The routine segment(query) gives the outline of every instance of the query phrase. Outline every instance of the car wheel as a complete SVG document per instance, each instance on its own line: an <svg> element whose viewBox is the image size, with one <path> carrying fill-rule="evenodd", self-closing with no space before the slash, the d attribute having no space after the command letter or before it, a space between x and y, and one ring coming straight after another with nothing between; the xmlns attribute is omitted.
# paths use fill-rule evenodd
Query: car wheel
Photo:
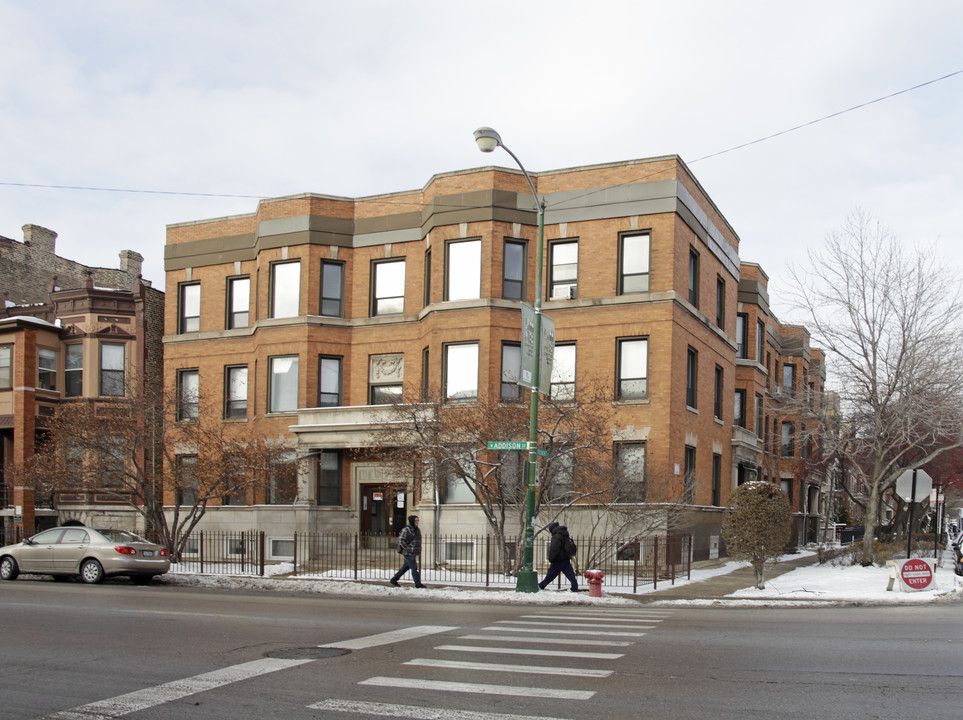
<svg viewBox="0 0 963 720"><path fill-rule="evenodd" d="M154 576L150 575L134 575L129 577L133 584L140 586L145 586L149 584L152 580Z"/></svg>
<svg viewBox="0 0 963 720"><path fill-rule="evenodd" d="M4 556L0 561L0 579L14 581L19 575L19 568L15 559L10 556Z"/></svg>
<svg viewBox="0 0 963 720"><path fill-rule="evenodd" d="M100 563L95 559L90 558L84 561L80 568L80 575L83 582L90 584L100 583L104 578L104 572Z"/></svg>

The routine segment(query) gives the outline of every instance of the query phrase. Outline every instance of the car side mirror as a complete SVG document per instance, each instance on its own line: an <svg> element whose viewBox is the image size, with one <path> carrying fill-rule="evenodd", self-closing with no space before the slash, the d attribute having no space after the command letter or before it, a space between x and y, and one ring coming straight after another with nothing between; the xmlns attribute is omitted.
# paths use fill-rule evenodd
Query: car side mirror
<svg viewBox="0 0 963 720"><path fill-rule="evenodd" d="M34 544L31 538L26 538L21 542L26 545L32 545Z"/></svg>

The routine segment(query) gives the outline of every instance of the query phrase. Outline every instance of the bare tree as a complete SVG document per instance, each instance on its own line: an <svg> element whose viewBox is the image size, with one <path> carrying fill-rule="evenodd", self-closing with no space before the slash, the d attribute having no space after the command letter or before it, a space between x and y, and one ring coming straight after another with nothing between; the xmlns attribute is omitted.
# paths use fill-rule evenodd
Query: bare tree
<svg viewBox="0 0 963 720"><path fill-rule="evenodd" d="M528 437L529 407L524 403L480 400L470 403L432 402L393 405L391 427L378 439L399 475L421 485L423 493L440 501L447 492L466 490L484 515L499 547L506 548L508 537L523 531L527 485L527 452L516 450L488 450L487 443L492 440L518 440ZM545 398L540 401L539 447L548 454L539 461L534 513L546 525L566 511L577 508L588 524L594 541L591 548L582 548L582 557L589 563L601 561L601 554L614 552L607 538L656 530L667 531L682 525L683 509L671 502L658 505L646 503L646 483L659 485L650 492L663 498L662 487L646 474L644 462L620 465L613 460L612 400L602 387L590 383L580 388L577 398ZM514 571L520 558L503 551L502 558L506 573Z"/></svg>
<svg viewBox="0 0 963 720"><path fill-rule="evenodd" d="M807 271L794 270L794 300L806 315L806 323L814 337L831 357L828 365L835 382L843 420L841 432L824 434L823 440L833 444L824 451L844 463L852 481L860 482L865 491L862 565L872 564L874 535L879 525L882 499L905 469L923 466L947 450L962 445L960 403L963 396L963 311L958 282L934 254L906 247L867 214L856 211L841 230L830 234L825 250L811 252Z"/></svg>
<svg viewBox="0 0 963 720"><path fill-rule="evenodd" d="M185 408L183 401L167 393L146 394L136 390L137 383L130 383L124 398L70 401L63 403L49 423L41 445L28 466L20 471L39 492L90 491L125 503L143 517L148 531L167 547L176 561L188 538L213 501L220 504L226 498L246 499L250 493L277 492L291 496L296 490L296 469L288 448L267 440L228 432L231 428L219 420L219 412L202 412L201 402Z"/></svg>

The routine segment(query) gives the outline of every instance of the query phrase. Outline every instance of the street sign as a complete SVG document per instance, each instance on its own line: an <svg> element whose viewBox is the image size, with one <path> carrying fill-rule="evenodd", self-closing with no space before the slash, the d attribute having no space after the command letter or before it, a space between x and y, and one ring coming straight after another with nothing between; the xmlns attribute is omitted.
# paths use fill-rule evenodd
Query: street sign
<svg viewBox="0 0 963 720"><path fill-rule="evenodd" d="M528 450L528 441L487 441L487 449L492 450Z"/></svg>
<svg viewBox="0 0 963 720"><path fill-rule="evenodd" d="M542 448L536 448L536 453L538 457L546 458L546 459L550 457L550 453L548 449Z"/></svg>
<svg viewBox="0 0 963 720"><path fill-rule="evenodd" d="M918 558L912 558L902 562L899 569L899 574L902 585L906 590L913 591L924 590L929 588L933 581L933 570L929 563L925 560Z"/></svg>
<svg viewBox="0 0 963 720"><path fill-rule="evenodd" d="M932 489L933 481L931 477L925 471L920 469L915 470L910 469L903 472L896 482L896 492L902 499L916 503L920 502L930 495ZM914 486L914 472L915 474L915 495L913 490Z"/></svg>

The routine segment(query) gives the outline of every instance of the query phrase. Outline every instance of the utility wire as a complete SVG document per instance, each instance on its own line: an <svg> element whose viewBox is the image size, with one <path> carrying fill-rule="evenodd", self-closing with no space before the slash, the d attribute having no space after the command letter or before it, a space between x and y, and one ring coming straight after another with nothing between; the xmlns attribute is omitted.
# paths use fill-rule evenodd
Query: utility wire
<svg viewBox="0 0 963 720"><path fill-rule="evenodd" d="M828 120L951 78L958 75L963 74L963 70L958 70L948 74L830 114L763 137L703 156L688 162L689 165L732 152L782 136ZM0 186L51 189L78 190L101 192L130 193L181 196L253 199L268 199L273 195L250 195L194 192L76 186L6 182L0 181ZM599 191L588 191L587 195ZM638 177L632 182L638 182Z"/></svg>

